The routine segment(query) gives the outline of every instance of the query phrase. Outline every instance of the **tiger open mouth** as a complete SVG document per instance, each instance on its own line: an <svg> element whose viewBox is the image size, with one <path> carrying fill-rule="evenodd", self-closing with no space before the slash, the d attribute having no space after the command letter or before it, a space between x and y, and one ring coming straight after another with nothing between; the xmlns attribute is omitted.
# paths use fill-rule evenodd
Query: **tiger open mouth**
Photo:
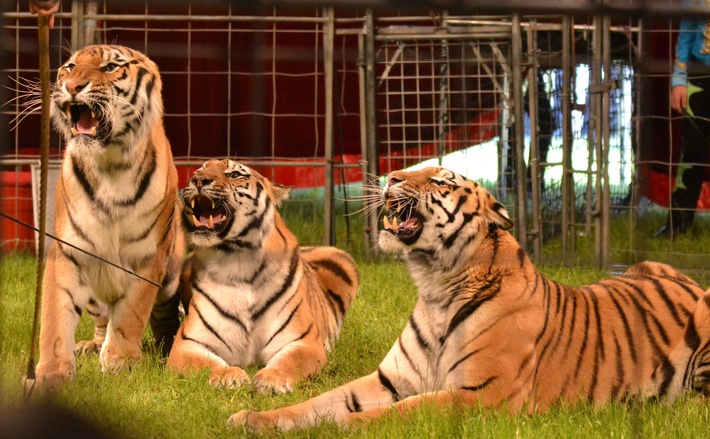
<svg viewBox="0 0 710 439"><path fill-rule="evenodd" d="M217 203L208 196L201 194L197 194L190 199L188 204L186 199L185 214L188 228L198 231L206 231L218 233L222 231L229 225L229 221L232 217L230 211L224 207L222 203Z"/></svg>
<svg viewBox="0 0 710 439"><path fill-rule="evenodd" d="M64 107L67 116L71 122L71 130L72 136L86 135L97 138L103 138L107 136L108 132L107 125L103 120L104 119L98 111L86 104L78 102L67 102Z"/></svg>
<svg viewBox="0 0 710 439"><path fill-rule="evenodd" d="M414 200L387 200L386 207L390 212L390 216L385 216L383 220L384 230L392 234L405 244L410 245L417 241L423 229L423 219L417 210L418 201Z"/></svg>

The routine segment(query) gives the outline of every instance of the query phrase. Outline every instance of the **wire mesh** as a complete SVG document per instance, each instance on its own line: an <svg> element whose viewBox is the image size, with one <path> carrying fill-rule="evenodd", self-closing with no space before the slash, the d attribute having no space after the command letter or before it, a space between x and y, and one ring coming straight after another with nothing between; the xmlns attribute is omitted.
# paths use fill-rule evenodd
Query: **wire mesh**
<svg viewBox="0 0 710 439"><path fill-rule="evenodd" d="M256 7L250 3L181 1L172 3L86 1L80 15L66 0L52 32L51 66L57 66L67 57L71 47L96 42L124 44L147 53L159 65L164 82L165 122L183 182L204 158L230 156L252 165L276 182L299 187L295 210L306 213L308 227L301 233L304 244L320 243L330 232L319 226L331 220L341 228L345 202L336 209L327 206L325 188L335 188L335 199L350 199L362 189L344 184L362 181L361 168L381 175L395 169L432 164L447 166L485 183L512 211L522 210L528 227L525 244L538 261L621 266L643 259L673 260L680 268L704 270L708 250L689 245L705 234L710 193L706 182L692 231L682 238L661 240L651 237L664 222L680 164L681 115L671 111L667 101L678 23L684 9L681 4L669 15L642 21L631 14L612 15L609 28L597 16L521 15L523 53L518 60L513 53L514 39L512 15L452 15L442 11L421 15L377 9L370 24L368 12L354 8L335 10L334 17L315 7ZM37 75L36 18L28 14L25 2L15 1L4 15L3 40L9 50L1 70L9 85L0 114L7 129L2 158L3 211L31 221L31 164L38 160L38 111L29 111L21 96ZM33 236L0 218L3 248L31 246ZM60 160L63 146L57 135L52 138L52 160ZM370 240L377 226L368 223L362 236ZM655 2L644 6L664 10L665 2ZM520 159L526 172L514 172ZM515 85L515 72L522 74L522 83ZM528 180L522 193L517 179ZM522 138L518 138L515 127L523 125ZM522 144L522 157L514 152Z"/></svg>

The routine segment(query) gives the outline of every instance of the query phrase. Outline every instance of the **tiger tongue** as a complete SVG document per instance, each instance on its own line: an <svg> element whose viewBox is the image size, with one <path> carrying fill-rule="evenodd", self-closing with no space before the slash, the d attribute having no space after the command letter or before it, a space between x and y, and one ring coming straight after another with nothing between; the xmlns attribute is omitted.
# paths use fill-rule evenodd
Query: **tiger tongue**
<svg viewBox="0 0 710 439"><path fill-rule="evenodd" d="M411 218L400 224L400 229L405 228L403 229L411 228L415 228L419 226L419 220L416 218Z"/></svg>
<svg viewBox="0 0 710 439"><path fill-rule="evenodd" d="M205 226L210 228L214 228L214 225L223 222L226 218L224 215L218 214L216 216L210 215L207 217L201 215L196 223L197 226Z"/></svg>
<svg viewBox="0 0 710 439"><path fill-rule="evenodd" d="M81 134L86 134L95 135L96 132L95 129L99 124L99 119L94 116L91 111L87 110L82 113L77 121L76 126L77 131Z"/></svg>

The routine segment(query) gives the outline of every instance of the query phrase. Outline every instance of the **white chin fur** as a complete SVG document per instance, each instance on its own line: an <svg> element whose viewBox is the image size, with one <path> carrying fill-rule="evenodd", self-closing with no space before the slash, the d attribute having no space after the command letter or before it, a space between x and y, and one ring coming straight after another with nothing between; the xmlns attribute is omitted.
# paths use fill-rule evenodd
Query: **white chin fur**
<svg viewBox="0 0 710 439"><path fill-rule="evenodd" d="M391 233L384 230L379 231L379 238L378 243L380 248L383 252L390 253L398 253L406 249L405 245Z"/></svg>
<svg viewBox="0 0 710 439"><path fill-rule="evenodd" d="M190 243L196 248L209 248L217 246L221 243L221 239L215 235L209 235L209 236L197 234L193 236L189 236Z"/></svg>

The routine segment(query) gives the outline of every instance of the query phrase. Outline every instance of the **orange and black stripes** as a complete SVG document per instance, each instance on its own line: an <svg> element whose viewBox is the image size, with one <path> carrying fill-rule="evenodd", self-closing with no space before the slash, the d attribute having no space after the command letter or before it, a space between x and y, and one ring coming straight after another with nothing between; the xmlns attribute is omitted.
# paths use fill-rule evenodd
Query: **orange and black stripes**
<svg viewBox="0 0 710 439"><path fill-rule="evenodd" d="M275 209L287 196L290 189L273 184L255 171L230 160L206 162L195 174L183 192L184 216L193 250L191 257L192 308L202 310L195 317L189 312L169 360L170 369L181 372L187 369L211 368L213 374L220 374L224 367L235 369L253 363L266 365L254 378L254 384L262 390L271 389L281 392L292 390L292 381L313 375L325 362L325 355L337 338L345 316L355 296L359 282L355 263L346 253L331 247L299 248L296 240ZM283 373L290 375L286 383L280 378L259 380L261 376ZM282 351L299 366L282 364ZM220 375L218 383L230 382L230 378ZM232 385L241 385L243 372Z"/></svg>

